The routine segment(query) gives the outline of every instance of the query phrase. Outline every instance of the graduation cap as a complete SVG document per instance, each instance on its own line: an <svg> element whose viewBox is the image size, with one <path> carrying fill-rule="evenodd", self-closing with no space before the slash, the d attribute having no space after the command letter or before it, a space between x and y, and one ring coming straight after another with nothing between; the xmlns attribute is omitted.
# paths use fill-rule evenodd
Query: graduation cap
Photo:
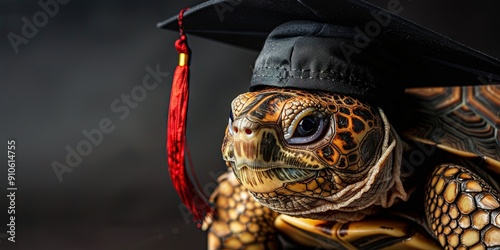
<svg viewBox="0 0 500 250"><path fill-rule="evenodd" d="M379 105L390 105L391 95L402 94L405 88L468 85L484 84L484 79L500 83L500 61L413 23L397 15L402 9L398 1L389 1L388 11L363 1L350 0L212 0L193 7L158 24L160 28L180 31L182 37L175 43L180 55L180 61L175 73L170 102L167 149L170 173L174 184L183 201L193 214L195 220L201 219L205 213L210 212L210 206L200 196L186 174L184 165L185 120L187 109L189 50L187 46L186 33L261 52L255 63L252 78L248 80L252 91L266 86L315 90L351 95Z"/></svg>

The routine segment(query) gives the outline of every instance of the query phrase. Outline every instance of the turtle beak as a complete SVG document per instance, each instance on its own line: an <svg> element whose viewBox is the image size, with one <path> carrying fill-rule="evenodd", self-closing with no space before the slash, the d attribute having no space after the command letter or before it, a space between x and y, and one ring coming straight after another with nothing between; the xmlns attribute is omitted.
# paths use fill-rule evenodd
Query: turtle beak
<svg viewBox="0 0 500 250"><path fill-rule="evenodd" d="M271 132L271 129L262 127L259 123L253 122L244 116L243 118L235 120L231 127L229 128L232 138L234 162L236 169L240 169L244 166L248 166L253 170L257 170L266 166L266 161L263 161L262 153L269 150L262 147L262 135ZM279 151L279 146L274 143L273 147L277 147ZM274 142L276 142L275 138Z"/></svg>

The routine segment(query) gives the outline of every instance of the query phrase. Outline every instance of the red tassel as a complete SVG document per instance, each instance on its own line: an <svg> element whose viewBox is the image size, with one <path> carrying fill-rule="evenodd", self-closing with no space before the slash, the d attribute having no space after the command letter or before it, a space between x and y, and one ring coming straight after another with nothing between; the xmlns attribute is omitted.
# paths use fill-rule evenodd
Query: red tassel
<svg viewBox="0 0 500 250"><path fill-rule="evenodd" d="M200 222L207 213L211 213L211 208L205 197L193 183L190 179L185 164L186 134L186 124L189 90L189 67L188 62L189 58L189 49L187 43L187 39L183 29L182 20L185 9L182 9L178 18L179 22L180 38L175 42L175 46L179 54L179 64L176 68L174 75L170 100L167 133L167 153L170 177L182 201L193 215L194 221Z"/></svg>

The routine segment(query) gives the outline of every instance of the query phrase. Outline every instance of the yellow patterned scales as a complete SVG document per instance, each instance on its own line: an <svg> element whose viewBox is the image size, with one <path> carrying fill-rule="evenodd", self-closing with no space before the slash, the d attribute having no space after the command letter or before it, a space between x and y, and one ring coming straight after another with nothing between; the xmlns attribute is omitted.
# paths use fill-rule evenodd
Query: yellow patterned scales
<svg viewBox="0 0 500 250"><path fill-rule="evenodd" d="M310 91L271 88L242 94L232 102L232 111L222 148L223 156L230 170L219 179L220 185L211 198L215 206L215 217L207 219L204 226L208 231L209 249L281 249L279 236L294 244L325 249L438 249L442 246L448 249L494 249L500 247L500 200L496 180L500 172L498 127L500 120L496 115L500 110L500 85L469 88L410 89L408 95L415 97L420 105L414 112L422 115L419 123L404 133L401 140L382 110L348 96ZM433 145L445 161L437 164L419 166L418 172L427 175L427 179L404 181L415 176L403 176L400 171L401 159L412 152L413 141L419 141ZM406 208L422 207L422 214L411 213ZM425 192L424 202L420 202L418 192ZM465 134L479 136L466 139ZM490 170L493 175L480 176ZM439 134L434 133L432 128L439 128ZM477 93L489 93L477 98ZM482 147L493 150L485 151Z"/></svg>
<svg viewBox="0 0 500 250"><path fill-rule="evenodd" d="M209 0L163 22L158 26L180 32L182 41L186 42L186 34L193 34L257 51L259 55L253 65L249 91L234 98L222 148L222 155L229 169L218 179L219 184L210 198L210 205L202 202L187 174L184 164L184 123L169 136L169 166L174 185L196 220L206 214L202 227L208 233L208 249L500 249L500 198L499 194L500 164L500 61L426 29L398 16L403 8L398 1L389 1L385 10L360 0L279 0L267 1L245 0ZM218 62L225 69L219 72L231 71L234 62ZM229 75L220 74L217 79L232 81ZM173 97L170 106L175 111L178 104ZM169 117L177 118L181 112L170 112ZM187 83L187 75L174 74Z"/></svg>

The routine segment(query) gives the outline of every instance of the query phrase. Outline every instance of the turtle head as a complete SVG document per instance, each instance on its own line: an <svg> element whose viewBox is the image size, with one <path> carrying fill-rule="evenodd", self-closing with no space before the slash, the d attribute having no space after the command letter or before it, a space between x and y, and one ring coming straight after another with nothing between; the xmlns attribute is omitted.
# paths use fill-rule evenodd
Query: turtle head
<svg viewBox="0 0 500 250"><path fill-rule="evenodd" d="M234 99L222 148L223 157L243 186L262 204L276 211L287 214L314 218L329 219L323 216L331 210L361 210L377 202L371 200L376 193L389 189L387 182L391 182L390 177L383 169L387 162L392 165L392 161L380 160L383 156L384 138L387 132L379 111L355 98L322 92L310 92L301 90L269 88L261 91L244 93Z"/></svg>

